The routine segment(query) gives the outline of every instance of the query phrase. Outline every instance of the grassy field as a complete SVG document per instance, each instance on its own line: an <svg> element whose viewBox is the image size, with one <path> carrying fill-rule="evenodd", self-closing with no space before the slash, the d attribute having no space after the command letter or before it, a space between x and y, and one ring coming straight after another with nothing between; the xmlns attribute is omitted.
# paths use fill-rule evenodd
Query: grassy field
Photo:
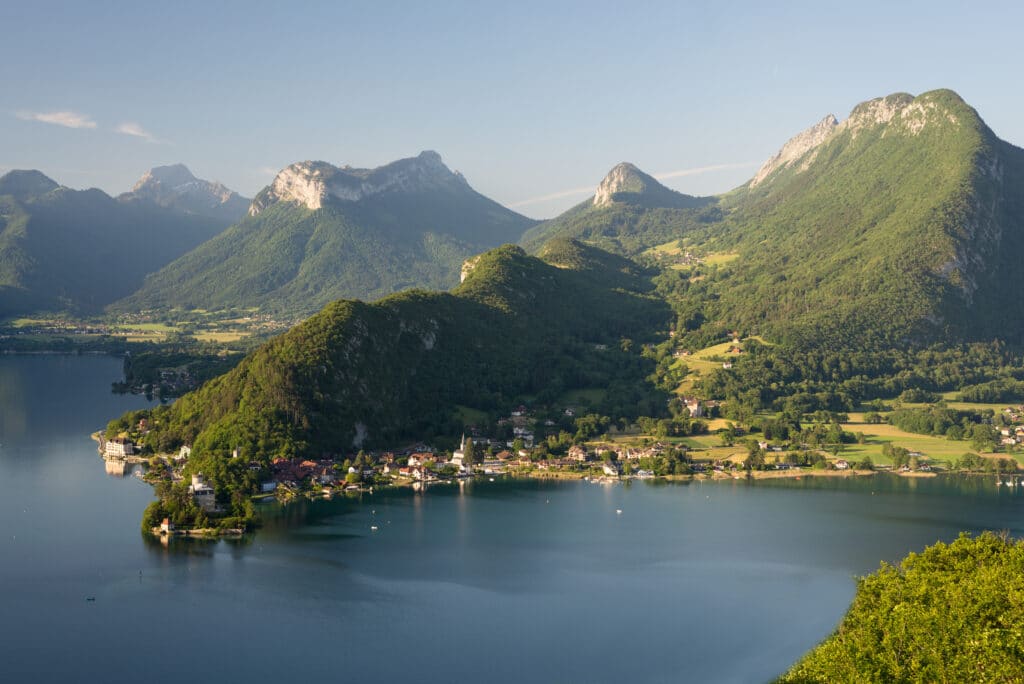
<svg viewBox="0 0 1024 684"><path fill-rule="evenodd" d="M667 256L675 256L683 253L684 250L679 247L679 240L677 239L650 248L643 253L646 255L652 255L656 256L660 255Z"/></svg>
<svg viewBox="0 0 1024 684"><path fill-rule="evenodd" d="M475 425L481 425L487 422L488 415L486 412L462 405L456 405L456 416L461 421L464 426Z"/></svg>
<svg viewBox="0 0 1024 684"><path fill-rule="evenodd" d="M707 265L723 265L731 262L739 258L740 254L731 252L725 252L721 253L713 253L706 256L703 260Z"/></svg>
<svg viewBox="0 0 1024 684"><path fill-rule="evenodd" d="M890 462L882 457L881 450L886 442L912 451L916 451L933 460L948 461L957 459L967 452L975 452L969 441L951 440L941 437L909 433L887 424L870 424L862 422L862 414L850 413L851 422L842 425L846 431L864 433L867 441L864 445L846 445L841 456L850 460L857 460L867 455L877 464L886 464ZM981 452L981 456L999 458L1011 458L1024 464L1024 454Z"/></svg>
<svg viewBox="0 0 1024 684"><path fill-rule="evenodd" d="M235 342L248 336L251 333L239 331L203 331L195 333L194 337L198 340L204 342L209 342L209 341L221 343Z"/></svg>
<svg viewBox="0 0 1024 684"><path fill-rule="evenodd" d="M131 324L121 324L109 326L111 330L116 331L134 332L139 331L150 333L159 333L164 334L177 331L179 327L162 323L133 323Z"/></svg>
<svg viewBox="0 0 1024 684"><path fill-rule="evenodd" d="M603 388L587 388L567 391L559 399L559 405L564 406L577 406L585 404L596 405L603 401L607 394L607 390Z"/></svg>
<svg viewBox="0 0 1024 684"><path fill-rule="evenodd" d="M732 358L737 355L729 353L730 348L736 347L743 348L743 342L735 343L730 341L698 350L689 355L675 360L673 365L678 368L685 365L691 371L675 390L678 395L688 395L692 390L693 384L700 375L722 368L722 361L711 361L711 357Z"/></svg>

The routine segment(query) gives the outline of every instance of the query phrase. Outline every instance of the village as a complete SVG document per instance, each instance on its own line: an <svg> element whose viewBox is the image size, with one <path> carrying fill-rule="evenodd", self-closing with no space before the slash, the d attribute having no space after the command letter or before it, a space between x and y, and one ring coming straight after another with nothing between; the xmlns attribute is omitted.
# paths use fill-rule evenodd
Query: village
<svg viewBox="0 0 1024 684"><path fill-rule="evenodd" d="M602 418L591 414L576 420L577 407L567 406L561 409L562 423L553 420L549 411L538 416L526 406L518 406L498 422L502 437L486 434L485 430L469 425L454 450L445 450L420 442L385 451L364 451L333 458L274 457L268 462L247 458L240 448L233 451L231 458L257 485L251 499L273 498L283 503L299 497L329 498L339 494L372 493L376 487L409 487L421 491L430 486L452 484L472 478L493 480L502 477L576 479L605 484L651 479L688 480L693 478L730 480L814 476L848 477L888 470L904 476L927 477L950 468L948 463L935 462L922 452L887 446L893 462L874 464L870 458L855 460L816 446L762 438L731 426L704 435L703 441L663 436L650 429L625 431L595 423L596 429L571 435L563 429L567 424L586 425ZM214 519L231 515L224 505L224 488L204 473L187 468L193 449L183 445L175 454L148 454L126 435L106 439L97 432L101 452L108 463L138 463L146 465L145 479L154 485L162 481L185 488L195 508ZM705 421L718 404L684 396L681 402L689 419ZM1002 429L1003 442L1024 440L1024 424ZM1024 412L1010 407L1003 413L1015 422L1024 421ZM144 418L133 433L144 436L148 428ZM174 525L169 518L163 521L163 534ZM723 444L710 447L712 438Z"/></svg>

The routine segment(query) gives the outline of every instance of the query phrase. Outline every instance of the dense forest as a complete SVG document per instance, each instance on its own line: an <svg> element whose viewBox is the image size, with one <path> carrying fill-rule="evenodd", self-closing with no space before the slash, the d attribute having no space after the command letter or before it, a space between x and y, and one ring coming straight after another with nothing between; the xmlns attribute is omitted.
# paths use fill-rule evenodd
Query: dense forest
<svg viewBox="0 0 1024 684"><path fill-rule="evenodd" d="M884 563L877 572L859 580L855 600L834 635L823 642L777 681L790 683L833 682L1014 682L1024 680L1024 606L1018 598L1024 594L1024 542L986 533L973 538L965 534L951 544L938 543L917 554L911 554L897 566Z"/></svg>
<svg viewBox="0 0 1024 684"><path fill-rule="evenodd" d="M632 262L571 241L558 241L545 250L544 260L528 256L519 248L507 246L480 256L465 282L451 294L408 291L371 304L344 300L333 303L314 317L254 352L235 368L170 406L154 408L147 416L150 429L144 441L151 450L165 452L189 443L197 456L224 456L238 446L251 458L267 459L275 455L332 454L371 445L387 446L402 438L421 439L462 429L455 412L458 404L500 413L521 400L552 401L569 389L596 387L611 388L603 409L609 416L666 415L667 395L644 385L655 365L638 351L652 341L670 314L664 304L651 294L650 276ZM108 432L118 432L125 422L113 421Z"/></svg>

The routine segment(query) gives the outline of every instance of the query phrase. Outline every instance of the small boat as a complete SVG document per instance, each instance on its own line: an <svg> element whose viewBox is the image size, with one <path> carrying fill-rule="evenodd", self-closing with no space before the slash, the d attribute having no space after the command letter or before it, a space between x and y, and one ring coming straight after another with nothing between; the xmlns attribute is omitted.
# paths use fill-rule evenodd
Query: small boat
<svg viewBox="0 0 1024 684"><path fill-rule="evenodd" d="M374 525L372 526L371 527L371 531L376 531L378 530L378 526Z"/></svg>
<svg viewBox="0 0 1024 684"><path fill-rule="evenodd" d="M95 596L88 596L87 598L86 596L86 601L91 602L95 602L96 600Z"/></svg>
<svg viewBox="0 0 1024 684"><path fill-rule="evenodd" d="M622 509L616 509L616 513L620 515L623 513Z"/></svg>

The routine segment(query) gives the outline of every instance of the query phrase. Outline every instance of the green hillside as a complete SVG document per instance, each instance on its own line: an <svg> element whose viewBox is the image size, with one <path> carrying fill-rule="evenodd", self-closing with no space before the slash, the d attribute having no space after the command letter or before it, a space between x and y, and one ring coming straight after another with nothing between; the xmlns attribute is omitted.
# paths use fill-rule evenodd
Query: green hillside
<svg viewBox="0 0 1024 684"><path fill-rule="evenodd" d="M473 191L462 177L446 169L434 152L376 169L337 168L322 162L298 163L282 172L275 183L256 196L249 217L150 277L141 290L117 305L118 310L155 309L173 307L213 309L249 307L293 315L310 315L338 297L371 300L409 287L448 289L458 283L461 264L465 259L484 250L515 239L533 222ZM323 188L323 196L299 196L295 186Z"/></svg>
<svg viewBox="0 0 1024 684"><path fill-rule="evenodd" d="M725 327L806 346L825 345L852 347L904 345L910 342L1000 338L1018 343L1024 341L1024 305L1008 294L1024 289L1024 275L1015 264L1024 242L1024 152L996 138L973 109L951 91L934 91L918 97L899 94L861 104L819 145L807 151L792 164L778 168L756 185L752 183L722 198L725 219L691 238L706 251L733 252L740 256L724 265L701 269L683 298L682 310L701 309L703 319Z"/></svg>
<svg viewBox="0 0 1024 684"><path fill-rule="evenodd" d="M13 171L0 178L0 318L38 311L66 311L74 313L92 313L139 288L146 276L222 230L225 224L212 218L190 216L146 202L121 203L98 190L75 191L61 186L37 171Z"/></svg>
<svg viewBox="0 0 1024 684"><path fill-rule="evenodd" d="M554 398L567 389L640 381L650 369L640 355L619 350L619 339L626 337L641 341L666 324L668 307L649 295L649 275L627 261L577 243L560 242L548 248L555 266L508 245L479 256L463 283L451 293L403 292L370 304L348 300L333 302L317 315L253 353L236 368L169 406L154 410L147 442L155 449L171 449L182 443L193 444L198 454L223 455L238 445L251 457L264 458L280 454L340 453L359 446L387 446L402 438L420 438L459 431L455 405L502 412L529 393ZM665 404L652 389L651 400Z"/></svg>

